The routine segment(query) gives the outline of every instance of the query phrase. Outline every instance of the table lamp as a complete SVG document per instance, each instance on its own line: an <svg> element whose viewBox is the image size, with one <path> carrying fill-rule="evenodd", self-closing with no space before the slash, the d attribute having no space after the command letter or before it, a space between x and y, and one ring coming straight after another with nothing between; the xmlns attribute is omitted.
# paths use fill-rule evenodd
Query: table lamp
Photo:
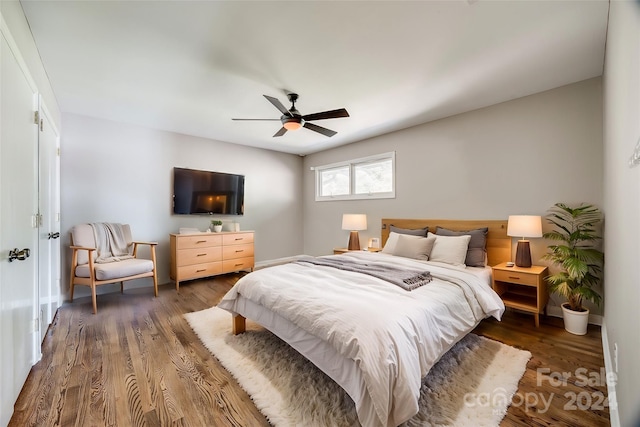
<svg viewBox="0 0 640 427"><path fill-rule="evenodd" d="M518 240L515 264L519 267L532 267L531 257L530 246L529 241L525 238L537 238L542 237L542 225L541 216L523 215L510 215L508 218L507 235L514 237L522 237L522 239Z"/></svg>
<svg viewBox="0 0 640 427"><path fill-rule="evenodd" d="M367 219L365 214L343 214L342 225L342 229L350 231L350 236L348 246L348 250L360 250L360 244L358 230L367 230Z"/></svg>

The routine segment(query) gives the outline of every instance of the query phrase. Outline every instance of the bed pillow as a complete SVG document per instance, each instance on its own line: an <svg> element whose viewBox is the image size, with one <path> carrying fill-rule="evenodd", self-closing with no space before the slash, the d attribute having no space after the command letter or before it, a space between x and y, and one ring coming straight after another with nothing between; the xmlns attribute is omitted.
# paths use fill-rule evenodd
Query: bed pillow
<svg viewBox="0 0 640 427"><path fill-rule="evenodd" d="M381 252L387 254L394 255L396 245L401 235L406 237L410 239L421 239L426 238L421 236L409 235L400 234L395 232L390 232L389 236Z"/></svg>
<svg viewBox="0 0 640 427"><path fill-rule="evenodd" d="M396 227L394 225L390 225L390 232L394 232L400 234L412 235L424 237L427 237L428 231L428 227L423 228L419 229L408 229Z"/></svg>
<svg viewBox="0 0 640 427"><path fill-rule="evenodd" d="M428 260L436 238L435 236L414 238L417 236L399 234L393 253L393 255L398 256L422 260Z"/></svg>
<svg viewBox="0 0 640 427"><path fill-rule="evenodd" d="M430 237L435 235L436 239L428 260L432 261L445 263L457 266L463 266L466 258L467 251L471 237L470 235L452 236L436 235L429 233Z"/></svg>
<svg viewBox="0 0 640 427"><path fill-rule="evenodd" d="M465 263L467 266L480 267L484 267L486 264L486 238L488 231L488 227L487 227L464 231L455 231L444 228L438 226L436 229L436 235L453 236L470 235L471 237L465 259Z"/></svg>

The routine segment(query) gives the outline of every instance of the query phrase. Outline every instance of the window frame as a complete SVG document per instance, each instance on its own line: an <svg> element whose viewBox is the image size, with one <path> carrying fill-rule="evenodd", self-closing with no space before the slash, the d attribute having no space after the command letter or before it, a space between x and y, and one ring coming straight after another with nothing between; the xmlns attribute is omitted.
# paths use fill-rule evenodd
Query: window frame
<svg viewBox="0 0 640 427"><path fill-rule="evenodd" d="M315 172L315 201L359 200L374 199L384 199L395 198L395 173L396 169L395 164L395 151L364 157L310 168ZM374 163L391 159L391 166L392 190L388 192L384 192L361 194L355 194L355 170L356 166ZM349 194L337 195L322 195L322 182L321 177L323 172L348 166Z"/></svg>

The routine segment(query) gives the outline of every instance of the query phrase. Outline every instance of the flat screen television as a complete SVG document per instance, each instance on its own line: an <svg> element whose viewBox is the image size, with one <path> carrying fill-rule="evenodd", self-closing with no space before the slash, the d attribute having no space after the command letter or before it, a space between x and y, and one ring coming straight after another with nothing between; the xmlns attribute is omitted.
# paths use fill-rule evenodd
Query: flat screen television
<svg viewBox="0 0 640 427"><path fill-rule="evenodd" d="M231 174L174 167L173 182L173 214L200 215L243 215L244 203L244 175Z"/></svg>

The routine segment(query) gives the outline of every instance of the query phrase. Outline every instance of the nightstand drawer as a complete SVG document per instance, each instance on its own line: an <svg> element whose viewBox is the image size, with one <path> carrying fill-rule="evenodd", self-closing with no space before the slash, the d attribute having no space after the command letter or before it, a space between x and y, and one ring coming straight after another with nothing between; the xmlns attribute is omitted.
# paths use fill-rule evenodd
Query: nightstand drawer
<svg viewBox="0 0 640 427"><path fill-rule="evenodd" d="M515 271L511 271L493 270L494 277L494 281L499 281L527 285L534 286L538 286L538 276L534 274L529 274L521 272Z"/></svg>

